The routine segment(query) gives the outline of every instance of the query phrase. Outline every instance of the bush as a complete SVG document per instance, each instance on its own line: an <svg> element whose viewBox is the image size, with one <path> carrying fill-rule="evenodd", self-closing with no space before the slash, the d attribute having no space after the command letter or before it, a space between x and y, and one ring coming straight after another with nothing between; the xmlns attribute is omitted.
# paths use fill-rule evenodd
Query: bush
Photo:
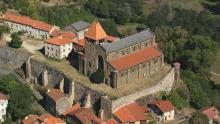
<svg viewBox="0 0 220 124"><path fill-rule="evenodd" d="M189 118L189 123L192 124L208 124L209 122L208 118L206 118L208 117L203 114L199 113L195 113L195 115L194 113L190 119Z"/></svg>
<svg viewBox="0 0 220 124"><path fill-rule="evenodd" d="M100 83L104 81L104 73L103 69L99 68L98 67L97 71L92 74L90 78L91 81L96 83Z"/></svg>
<svg viewBox="0 0 220 124"><path fill-rule="evenodd" d="M10 47L15 48L20 48L22 45L22 41L18 34L19 33L13 33L11 36L12 39L10 43L9 44Z"/></svg>
<svg viewBox="0 0 220 124"><path fill-rule="evenodd" d="M177 91L171 91L168 97L168 100L171 101L172 105L173 103L177 109L181 109L187 106L187 104L186 100L179 95Z"/></svg>

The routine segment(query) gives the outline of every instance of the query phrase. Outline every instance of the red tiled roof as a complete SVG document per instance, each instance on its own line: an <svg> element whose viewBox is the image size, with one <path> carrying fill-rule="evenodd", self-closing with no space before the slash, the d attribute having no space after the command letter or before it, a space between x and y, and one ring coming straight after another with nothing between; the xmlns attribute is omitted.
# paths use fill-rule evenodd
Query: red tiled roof
<svg viewBox="0 0 220 124"><path fill-rule="evenodd" d="M51 33L50 35L54 37L59 36L62 32L62 31L58 29L54 29Z"/></svg>
<svg viewBox="0 0 220 124"><path fill-rule="evenodd" d="M57 89L49 89L47 93L46 94L54 100L54 101L59 100L59 99L64 97L65 96L63 92L61 90Z"/></svg>
<svg viewBox="0 0 220 124"><path fill-rule="evenodd" d="M94 114L90 109L86 108L82 108L80 107L79 109L78 107L80 106L76 104L76 106L72 108L72 112L71 110L66 110L68 111L63 113L67 115L65 116L73 116L77 118L84 124L89 124L94 121L99 124L103 123L105 121L103 121ZM78 109L75 109L77 108L78 108Z"/></svg>
<svg viewBox="0 0 220 124"><path fill-rule="evenodd" d="M170 101L164 100L157 100L153 103L158 107L158 110L159 108L161 112L167 112L175 109L175 107Z"/></svg>
<svg viewBox="0 0 220 124"><path fill-rule="evenodd" d="M81 108L79 103L76 103L76 104L72 106L72 107L68 109L64 112L61 114L65 116L70 113L76 110Z"/></svg>
<svg viewBox="0 0 220 124"><path fill-rule="evenodd" d="M36 21L33 25L33 28L42 30L50 32L50 31L54 26L40 21Z"/></svg>
<svg viewBox="0 0 220 124"><path fill-rule="evenodd" d="M58 36L54 37L51 38L46 41L46 42L51 44L58 45L58 46L68 44L74 42L75 36L75 34L70 32L64 32Z"/></svg>
<svg viewBox="0 0 220 124"><path fill-rule="evenodd" d="M106 123L107 124L119 124L113 119L109 119L111 120L107 120Z"/></svg>
<svg viewBox="0 0 220 124"><path fill-rule="evenodd" d="M44 114L40 116L36 115L30 115L26 117L23 121L23 124L66 124L62 119L51 116L53 115L48 114Z"/></svg>
<svg viewBox="0 0 220 124"><path fill-rule="evenodd" d="M131 103L131 104L125 106L121 108L115 112L114 111L114 115L124 123L127 122L134 122L143 120L147 120L148 119L145 113L148 112L148 109L144 107L139 105L140 104L135 103Z"/></svg>
<svg viewBox="0 0 220 124"><path fill-rule="evenodd" d="M120 38L114 36L108 35L105 39L108 41L112 42Z"/></svg>
<svg viewBox="0 0 220 124"><path fill-rule="evenodd" d="M161 52L157 49L153 47L149 47L151 48L146 48L140 51L126 55L119 58L111 61L109 62L116 70L121 71L129 68L136 65L152 59L157 57L161 56Z"/></svg>
<svg viewBox="0 0 220 124"><path fill-rule="evenodd" d="M7 96L4 94L0 92L0 100L7 100Z"/></svg>
<svg viewBox="0 0 220 124"><path fill-rule="evenodd" d="M207 116L209 120L214 120L214 119L219 117L219 113L217 109L214 107L209 107L209 108L202 111L202 113L206 115Z"/></svg>
<svg viewBox="0 0 220 124"><path fill-rule="evenodd" d="M13 22L25 25L31 26L36 29L43 30L49 32L54 26L40 21L34 20L26 16L23 16L11 14L9 13L5 13L5 15L3 15L2 19Z"/></svg>
<svg viewBox="0 0 220 124"><path fill-rule="evenodd" d="M88 31L85 32L85 36L88 38L95 40L100 40L106 38L107 36L106 32L104 30L98 21L99 20L94 20L90 26L88 30Z"/></svg>
<svg viewBox="0 0 220 124"><path fill-rule="evenodd" d="M85 45L85 39L80 39L82 40L75 40L72 42L80 46L84 47Z"/></svg>

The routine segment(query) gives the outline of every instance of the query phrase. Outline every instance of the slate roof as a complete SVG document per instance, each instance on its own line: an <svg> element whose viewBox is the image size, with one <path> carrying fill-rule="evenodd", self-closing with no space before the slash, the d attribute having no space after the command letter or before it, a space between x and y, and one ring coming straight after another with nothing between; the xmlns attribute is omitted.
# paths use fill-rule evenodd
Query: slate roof
<svg viewBox="0 0 220 124"><path fill-rule="evenodd" d="M85 29L89 27L90 25L90 24L84 21L80 21L76 22L70 25L77 31L80 31Z"/></svg>
<svg viewBox="0 0 220 124"><path fill-rule="evenodd" d="M149 28L141 32L127 37L117 41L110 43L103 43L100 45L104 48L107 53L115 51L131 46L142 42L152 38L154 37L154 34Z"/></svg>

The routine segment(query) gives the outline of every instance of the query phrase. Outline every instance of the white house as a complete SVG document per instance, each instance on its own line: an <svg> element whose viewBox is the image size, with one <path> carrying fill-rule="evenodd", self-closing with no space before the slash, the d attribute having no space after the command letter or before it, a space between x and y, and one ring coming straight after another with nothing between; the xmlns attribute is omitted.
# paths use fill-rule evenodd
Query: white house
<svg viewBox="0 0 220 124"><path fill-rule="evenodd" d="M170 101L164 100L158 100L154 101L148 105L150 109L150 111L156 114L158 119L158 121L165 121L174 120L175 118L175 107Z"/></svg>
<svg viewBox="0 0 220 124"><path fill-rule="evenodd" d="M8 105L8 100L6 96L5 94L4 96L4 94L0 92L0 122L2 122L6 120L6 109Z"/></svg>
<svg viewBox="0 0 220 124"><path fill-rule="evenodd" d="M53 32L55 30L60 28L57 27L52 25L36 20L34 20L28 17L24 16L20 16L8 13L6 13L1 16L2 21L10 27L12 32L17 32L21 31L25 33L25 35L33 37L39 39L48 39Z"/></svg>
<svg viewBox="0 0 220 124"><path fill-rule="evenodd" d="M73 48L73 44L72 44L75 39L75 34L69 32L65 32L57 36L53 37L49 39L45 42L45 54L46 56L58 59L62 59L68 57L69 53L71 52Z"/></svg>

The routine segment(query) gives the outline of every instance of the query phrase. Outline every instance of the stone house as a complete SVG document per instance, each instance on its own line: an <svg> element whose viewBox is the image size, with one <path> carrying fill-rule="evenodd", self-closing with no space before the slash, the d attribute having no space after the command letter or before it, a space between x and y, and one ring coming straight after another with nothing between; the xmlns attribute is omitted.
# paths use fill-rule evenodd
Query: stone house
<svg viewBox="0 0 220 124"><path fill-rule="evenodd" d="M24 32L25 35L33 37L39 39L46 39L50 38L50 37L54 30L59 29L58 27L52 25L36 20L34 20L26 16L22 16L8 13L6 13L1 16L1 20L10 27L12 32L18 32L20 31Z"/></svg>
<svg viewBox="0 0 220 124"><path fill-rule="evenodd" d="M66 122L59 118L57 118L49 114L44 114L39 116L37 115L33 115L31 114L26 117L25 118L22 122L22 124L66 124Z"/></svg>
<svg viewBox="0 0 220 124"><path fill-rule="evenodd" d="M65 96L64 92L59 89L55 89L51 88L46 92L44 99L44 103L45 109L55 116L59 116L60 115L69 108L71 107L72 103L70 103L68 98L69 97Z"/></svg>
<svg viewBox="0 0 220 124"><path fill-rule="evenodd" d="M0 123L5 121L6 119L6 115L7 113L6 112L8 104L8 100L7 96L0 92Z"/></svg>
<svg viewBox="0 0 220 124"><path fill-rule="evenodd" d="M201 110L201 113L205 115L206 115L209 120L209 124L219 124L220 122L220 118L218 109L212 106L211 107L205 108Z"/></svg>
<svg viewBox="0 0 220 124"><path fill-rule="evenodd" d="M156 100L148 104L149 107L151 112L155 113L157 116L158 121L165 121L163 122L173 120L175 119L175 109L176 109L174 105L169 101L165 100Z"/></svg>
<svg viewBox="0 0 220 124"><path fill-rule="evenodd" d="M148 113L148 108L147 108L136 103L132 103L130 104L129 104L120 108L113 113L113 120L117 121L116 122L116 123L123 124L147 124L149 122Z"/></svg>
<svg viewBox="0 0 220 124"><path fill-rule="evenodd" d="M102 27L96 19L90 26L88 30L85 34L84 52L79 55L79 71L87 75L91 75L93 73L99 68L103 69L105 74L105 78L104 83L109 86L115 89L122 87L128 83L136 82L139 81L143 81L150 78L151 75L160 70L160 69L164 64L164 60L163 53L159 50L155 41L155 36L153 32L149 29L147 29L141 32L127 37L119 40L118 39L109 43L106 39L108 36Z"/></svg>
<svg viewBox="0 0 220 124"><path fill-rule="evenodd" d="M49 39L45 42L45 54L46 56L54 58L59 59L67 58L69 54L72 50L72 43L74 42L75 38L75 34L74 34L70 32L65 32L57 36L53 37Z"/></svg>
<svg viewBox="0 0 220 124"><path fill-rule="evenodd" d="M85 33L88 29L90 25L90 24L84 21L80 21L73 23L65 27L64 26L64 31L70 31L76 34L77 35L76 39L79 40L80 40L84 39L84 35Z"/></svg>
<svg viewBox="0 0 220 124"><path fill-rule="evenodd" d="M90 109L86 108L82 108L78 102L77 104L76 104L73 106L67 109L62 115L62 117L63 115L65 119L66 118L70 119L72 124L106 124L105 121L102 120L93 113Z"/></svg>

